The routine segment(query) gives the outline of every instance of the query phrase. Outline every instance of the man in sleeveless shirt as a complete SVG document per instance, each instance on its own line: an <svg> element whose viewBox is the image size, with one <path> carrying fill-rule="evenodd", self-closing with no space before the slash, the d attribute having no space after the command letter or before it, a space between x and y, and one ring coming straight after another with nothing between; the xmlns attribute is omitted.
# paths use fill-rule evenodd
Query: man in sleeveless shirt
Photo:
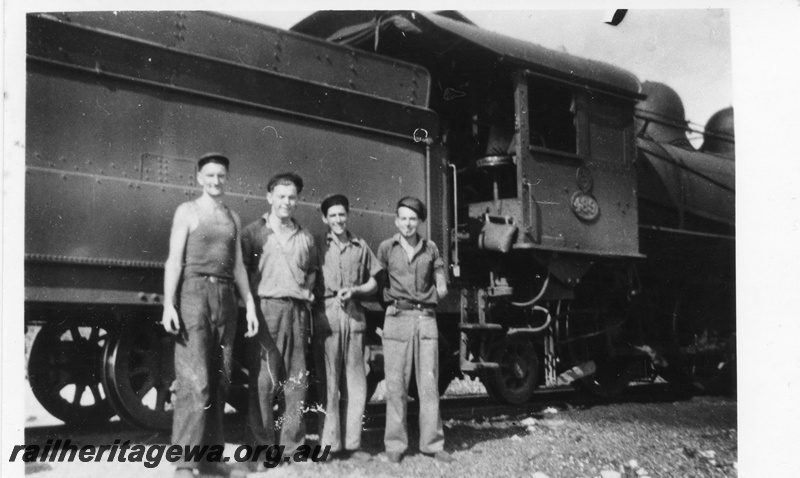
<svg viewBox="0 0 800 478"><path fill-rule="evenodd" d="M317 303L314 312L314 335L313 339L316 374L319 378L319 397L325 407L325 413L320 415L323 424L320 436L320 446L330 446L331 452L341 452L360 460L368 459L369 455L361 449L362 422L367 398L367 389L363 338L366 327L366 319L360 300L373 294L377 288L377 282L374 276L381 270L377 258L364 240L353 235L347 228L349 201L344 195L338 194L324 199L321 204L322 219L329 231L317 241L321 263L321 275L318 279ZM340 384L344 390L346 399L340 418ZM344 431L344 443L342 443L342 427Z"/></svg>
<svg viewBox="0 0 800 478"><path fill-rule="evenodd" d="M230 379L232 352L238 313L234 288L238 290L246 305L247 328L246 337L254 336L258 329L255 304L248 284L239 241L240 221L239 216L222 203L230 160L222 155L211 153L201 157L198 162L197 180L202 189L202 195L196 200L184 203L177 208L172 225L168 258L165 265L164 308L162 324L166 331L177 336L174 353L176 380L172 442L183 447L201 445L224 446L223 417L226 394ZM230 477L232 470L221 462L178 462L175 478L192 477L194 467L202 472Z"/></svg>
<svg viewBox="0 0 800 478"><path fill-rule="evenodd" d="M293 173L284 173L272 177L267 185L267 199L271 207L270 211L243 229L241 241L244 261L254 295L259 296L260 326L258 337L248 343L248 357L250 368L250 404L247 420L247 441L255 448L275 445L273 411L273 400L282 393L284 398L284 412L279 422L281 426L279 442L285 456L292 455L305 442L305 427L303 416L308 385L306 355L311 304L314 299L313 290L319 265L313 236L296 222L293 216L303 184L302 178ZM253 459L260 461L260 456Z"/></svg>
<svg viewBox="0 0 800 478"><path fill-rule="evenodd" d="M446 463L453 459L444 449L443 427L439 407L438 376L439 372L438 333L435 311L439 300L448 293L443 261L435 243L420 236L417 232L418 224L426 219L426 209L421 200L406 196L397 203L395 224L399 233L379 245L377 256L389 280L383 296L389 305L386 311L383 333L384 366L386 385L386 426L384 440L388 461L398 464L408 447L407 412L407 397L412 365L415 373L419 399L419 450Z"/></svg>

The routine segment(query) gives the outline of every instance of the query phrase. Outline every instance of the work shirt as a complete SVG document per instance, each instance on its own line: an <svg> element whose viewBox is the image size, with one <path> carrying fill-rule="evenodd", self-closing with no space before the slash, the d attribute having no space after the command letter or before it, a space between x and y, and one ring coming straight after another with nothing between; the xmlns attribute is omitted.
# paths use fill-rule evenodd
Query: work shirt
<svg viewBox="0 0 800 478"><path fill-rule="evenodd" d="M293 298L310 302L314 299L313 284L308 283L307 276L319 269L318 253L314 243L313 236L293 220L295 229L285 243L281 244L268 222L269 212L261 218L251 223L243 229L241 237L243 260L250 282L251 288L261 298Z"/></svg>
<svg viewBox="0 0 800 478"><path fill-rule="evenodd" d="M317 239L318 252L321 262L322 277L317 277L320 285L318 299L334 297L339 290L364 284L382 269L380 264L372 251L364 240L356 237L347 230L347 240L343 243L338 243L333 233L329 231L326 235Z"/></svg>
<svg viewBox="0 0 800 478"><path fill-rule="evenodd" d="M400 233L382 242L378 248L377 257L382 267L386 269L389 283L388 287L384 292L384 297L386 301L404 300L426 305L435 306L438 302L438 295L436 290L435 271L444 271L444 264L435 243L420 237L410 261L401 243Z"/></svg>

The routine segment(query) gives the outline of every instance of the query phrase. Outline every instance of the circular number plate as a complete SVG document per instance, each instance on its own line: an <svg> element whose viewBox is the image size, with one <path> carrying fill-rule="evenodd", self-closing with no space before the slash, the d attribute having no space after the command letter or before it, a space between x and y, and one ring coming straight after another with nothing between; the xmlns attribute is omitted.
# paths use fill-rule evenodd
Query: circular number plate
<svg viewBox="0 0 800 478"><path fill-rule="evenodd" d="M600 210L599 205L595 199L590 195L581 191L577 191L572 195L570 203L571 203L571 208L578 218L585 221L593 221L599 216Z"/></svg>

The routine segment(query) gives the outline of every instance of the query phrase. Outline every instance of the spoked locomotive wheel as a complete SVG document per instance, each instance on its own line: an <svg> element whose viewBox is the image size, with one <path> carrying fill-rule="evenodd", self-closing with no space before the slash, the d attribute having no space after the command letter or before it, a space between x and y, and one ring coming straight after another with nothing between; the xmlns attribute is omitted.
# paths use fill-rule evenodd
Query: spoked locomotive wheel
<svg viewBox="0 0 800 478"><path fill-rule="evenodd" d="M43 326L32 345L28 367L29 380L33 393L44 408L55 417L71 425L95 424L107 421L114 413L108 400L107 391L101 381L103 350L109 337L107 328L101 324L81 325L65 322L59 323L49 323Z"/></svg>
<svg viewBox="0 0 800 478"><path fill-rule="evenodd" d="M157 429L170 429L172 422L172 393L171 388L175 377L173 353L174 347L174 340L155 323L144 320L138 323L128 322L122 329L117 340L108 344L105 350L103 379L114 407L122 419L142 427Z"/></svg>
<svg viewBox="0 0 800 478"><path fill-rule="evenodd" d="M529 401L532 397L539 383L539 360L532 341L528 337L521 335L513 335L505 337L502 343L492 354L491 359L500 365L499 369L492 371L485 375L481 379L489 395L498 401L514 405L520 405Z"/></svg>

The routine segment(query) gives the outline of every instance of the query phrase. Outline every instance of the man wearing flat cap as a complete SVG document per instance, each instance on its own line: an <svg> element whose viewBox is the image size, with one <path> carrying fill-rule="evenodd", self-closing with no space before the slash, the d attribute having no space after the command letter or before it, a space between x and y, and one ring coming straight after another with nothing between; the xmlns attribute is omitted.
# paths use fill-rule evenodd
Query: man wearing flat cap
<svg viewBox="0 0 800 478"><path fill-rule="evenodd" d="M238 215L223 204L224 188L227 179L229 160L218 153L209 153L199 158L197 180L203 193L198 199L179 205L174 216L164 276L164 306L162 324L166 331L177 336L174 353L176 380L172 441L175 445L186 446L212 445L224 446L223 417L226 393L230 380L233 344L236 331L238 307L234 288L238 290L246 305L247 337L254 336L258 330L256 311L242 260L239 238L240 222ZM222 462L190 461L178 462L175 477L192 477L194 468L214 474L228 476L234 471Z"/></svg>
<svg viewBox="0 0 800 478"><path fill-rule="evenodd" d="M313 340L320 399L325 406L325 413L320 415L324 423L320 435L320 444L323 448L329 445L332 453L346 454L355 459L368 459L369 455L361 450L361 433L367 390L363 337L366 326L365 314L360 300L374 293L377 288L376 274L381 270L377 258L364 240L353 235L347 228L349 201L344 195L338 194L326 198L321 204L322 219L328 228L327 234L317 240L321 265L321 275L318 279L317 303L314 312L314 335ZM346 406L340 415L340 385L343 385Z"/></svg>
<svg viewBox="0 0 800 478"><path fill-rule="evenodd" d="M418 225L427 218L425 204L417 198L406 197L397 202L395 223L399 233L379 245L377 256L389 280L383 296L388 303L383 330L383 346L386 387L386 427L384 439L387 457L391 463L399 463L408 446L408 433L406 421L408 386L413 366L419 395L419 425L420 431L419 448L422 453L446 462L453 460L444 449L444 438L439 406L438 377L439 372L438 335L435 312L438 301L448 293L443 261L435 243L420 236L417 231Z"/></svg>
<svg viewBox="0 0 800 478"><path fill-rule="evenodd" d="M291 455L305 442L305 428L303 416L308 385L306 355L311 304L314 299L313 290L318 269L318 258L313 236L296 222L293 216L303 185L302 179L295 173L282 173L271 178L267 185L267 200L271 207L269 212L243 229L242 236L242 251L252 290L259 297L260 327L258 337L248 343L248 359L250 367L250 404L247 422L247 436L253 447L274 445L273 399L281 394L285 399L279 443L284 449L284 456Z"/></svg>

